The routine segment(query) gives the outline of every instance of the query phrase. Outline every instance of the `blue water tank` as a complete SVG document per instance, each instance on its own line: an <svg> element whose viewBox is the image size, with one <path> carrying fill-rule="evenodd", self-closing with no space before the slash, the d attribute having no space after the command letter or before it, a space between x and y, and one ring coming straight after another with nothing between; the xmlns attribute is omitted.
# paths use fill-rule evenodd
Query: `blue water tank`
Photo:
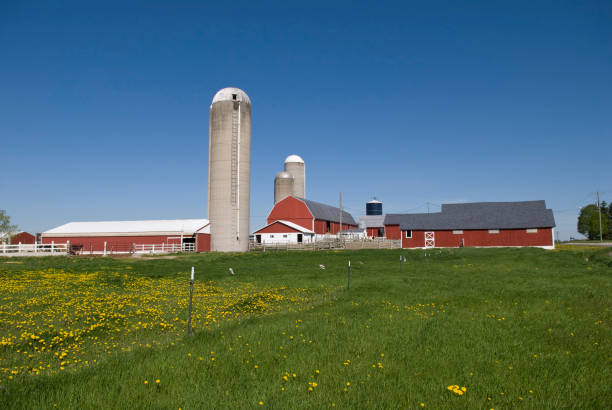
<svg viewBox="0 0 612 410"><path fill-rule="evenodd" d="M366 215L382 215L383 213L382 206L382 202L377 200L374 197L374 199L366 203Z"/></svg>

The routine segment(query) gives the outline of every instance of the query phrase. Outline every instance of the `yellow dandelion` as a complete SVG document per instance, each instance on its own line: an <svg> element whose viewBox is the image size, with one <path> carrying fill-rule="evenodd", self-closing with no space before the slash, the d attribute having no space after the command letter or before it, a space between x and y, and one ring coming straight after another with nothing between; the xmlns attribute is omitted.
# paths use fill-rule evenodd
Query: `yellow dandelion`
<svg viewBox="0 0 612 410"><path fill-rule="evenodd" d="M156 379L155 381L157 385L158 384L160 383L160 379Z"/></svg>

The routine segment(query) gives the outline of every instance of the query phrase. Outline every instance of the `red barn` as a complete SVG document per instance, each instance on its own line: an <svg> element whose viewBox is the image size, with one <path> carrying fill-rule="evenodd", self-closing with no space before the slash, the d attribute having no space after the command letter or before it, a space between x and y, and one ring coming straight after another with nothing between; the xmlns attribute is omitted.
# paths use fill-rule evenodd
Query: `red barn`
<svg viewBox="0 0 612 410"><path fill-rule="evenodd" d="M10 244L34 244L36 241L36 237L28 232L21 231L11 235L10 240ZM0 234L0 243L5 243L3 242L9 243L9 242L6 238L9 236L5 233Z"/></svg>
<svg viewBox="0 0 612 410"><path fill-rule="evenodd" d="M277 220L288 221L312 231L316 234L337 234L340 226L340 209L336 207L305 199L292 196L288 196L274 205L267 218L267 224L271 224ZM347 211L342 211L342 230L356 228L357 224L351 215Z"/></svg>
<svg viewBox="0 0 612 410"><path fill-rule="evenodd" d="M103 253L104 251L111 252L126 252L134 250L134 245L148 245L140 248L149 250L154 244L159 249L176 248L181 249L186 248L199 252L210 251L210 225L208 219L185 219L183 220L161 220L127 221L79 222L71 222L42 233L42 243L45 244L70 242L71 246L82 247L83 252Z"/></svg>
<svg viewBox="0 0 612 410"><path fill-rule="evenodd" d="M385 218L385 229L388 239L401 239L402 248L464 247L531 247L554 248L553 228L555 224L552 210L546 208L545 201L464 203L460 204L443 204L440 213L416 214L387 214Z"/></svg>
<svg viewBox="0 0 612 410"><path fill-rule="evenodd" d="M11 237L11 243L14 244L34 244L36 240L35 236L27 232L19 232Z"/></svg>

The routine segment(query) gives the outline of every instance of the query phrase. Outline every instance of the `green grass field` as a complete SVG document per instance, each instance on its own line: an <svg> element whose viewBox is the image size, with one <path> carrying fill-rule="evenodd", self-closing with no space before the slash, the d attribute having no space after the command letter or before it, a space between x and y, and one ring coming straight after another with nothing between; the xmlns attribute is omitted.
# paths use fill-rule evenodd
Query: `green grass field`
<svg viewBox="0 0 612 410"><path fill-rule="evenodd" d="M612 250L565 248L556 252L533 249L469 249L422 251L390 250L186 255L174 259L48 258L0 258L0 408L21 409L68 408L94 409L105 408L367 408L499 409L504 408L609 408L612 401L612 339L610 308L612 304ZM186 336L190 266L196 269L193 317L194 335ZM352 264L350 289L346 289L348 259ZM400 272L399 255L407 257Z"/></svg>

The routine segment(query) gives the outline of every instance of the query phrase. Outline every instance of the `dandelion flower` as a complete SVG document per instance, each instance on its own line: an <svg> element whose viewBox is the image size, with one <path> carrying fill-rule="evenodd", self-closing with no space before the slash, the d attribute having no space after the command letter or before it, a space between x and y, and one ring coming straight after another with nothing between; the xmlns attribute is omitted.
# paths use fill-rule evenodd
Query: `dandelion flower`
<svg viewBox="0 0 612 410"><path fill-rule="evenodd" d="M158 384L160 383L160 379L156 379L155 381L157 385Z"/></svg>

